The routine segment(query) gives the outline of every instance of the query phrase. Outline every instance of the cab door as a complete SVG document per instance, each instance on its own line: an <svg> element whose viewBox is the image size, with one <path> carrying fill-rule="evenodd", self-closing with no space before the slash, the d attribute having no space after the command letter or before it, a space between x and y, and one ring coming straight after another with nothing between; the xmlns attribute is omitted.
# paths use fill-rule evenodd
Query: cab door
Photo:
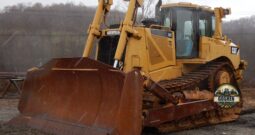
<svg viewBox="0 0 255 135"><path fill-rule="evenodd" d="M173 11L174 17L174 23L173 28L176 33L176 54L177 58L182 59L193 58L197 58L199 55L199 49L198 40L197 40L199 37L197 30L197 17L196 10L191 8L177 8Z"/></svg>

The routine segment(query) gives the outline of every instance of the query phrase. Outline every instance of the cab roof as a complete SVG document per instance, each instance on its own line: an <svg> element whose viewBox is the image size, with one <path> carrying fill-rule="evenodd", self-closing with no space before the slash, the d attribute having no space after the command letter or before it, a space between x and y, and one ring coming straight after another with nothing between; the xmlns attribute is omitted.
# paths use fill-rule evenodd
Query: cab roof
<svg viewBox="0 0 255 135"><path fill-rule="evenodd" d="M181 2L179 3L175 3L165 4L161 6L161 8L165 8L178 7L185 7L199 9L206 11L213 12L215 11L210 7L208 6L203 6L195 4L185 2Z"/></svg>

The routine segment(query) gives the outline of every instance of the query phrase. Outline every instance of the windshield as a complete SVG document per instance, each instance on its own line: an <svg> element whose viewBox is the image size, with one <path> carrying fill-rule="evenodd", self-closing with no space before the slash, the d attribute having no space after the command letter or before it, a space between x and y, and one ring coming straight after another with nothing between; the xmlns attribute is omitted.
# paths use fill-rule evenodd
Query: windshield
<svg viewBox="0 0 255 135"><path fill-rule="evenodd" d="M109 65L113 65L114 61L114 56L116 51L119 38L119 36L108 36L106 37L102 37L104 38L100 39L98 46L97 60L101 61L102 62Z"/></svg>

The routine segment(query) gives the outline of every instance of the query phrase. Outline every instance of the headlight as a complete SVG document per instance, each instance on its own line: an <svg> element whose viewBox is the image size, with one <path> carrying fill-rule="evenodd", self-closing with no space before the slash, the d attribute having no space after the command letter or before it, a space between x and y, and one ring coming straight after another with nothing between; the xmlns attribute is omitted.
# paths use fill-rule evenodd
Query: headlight
<svg viewBox="0 0 255 135"><path fill-rule="evenodd" d="M237 47L231 47L231 52L232 54L236 54L237 55L239 51L239 48Z"/></svg>
<svg viewBox="0 0 255 135"><path fill-rule="evenodd" d="M106 34L109 36L113 36L120 35L120 31L118 30L109 30L111 31L107 31Z"/></svg>

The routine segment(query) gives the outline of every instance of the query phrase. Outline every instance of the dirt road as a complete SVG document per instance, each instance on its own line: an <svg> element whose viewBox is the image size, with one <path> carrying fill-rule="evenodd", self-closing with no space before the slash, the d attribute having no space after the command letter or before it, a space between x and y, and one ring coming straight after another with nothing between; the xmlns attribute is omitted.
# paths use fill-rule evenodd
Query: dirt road
<svg viewBox="0 0 255 135"><path fill-rule="evenodd" d="M195 129L182 131L180 132L165 134L166 135L254 135L255 133L255 89L244 89L243 92L244 106L244 110L241 116L238 120L234 122L228 123L212 126L203 127ZM4 125L3 123L8 121L12 118L18 115L18 110L15 108L17 108L18 100L14 100L12 99L10 100L0 100L0 135L47 135L42 133L35 130L29 129L15 128L8 126ZM155 134L145 134L148 135L157 135Z"/></svg>

